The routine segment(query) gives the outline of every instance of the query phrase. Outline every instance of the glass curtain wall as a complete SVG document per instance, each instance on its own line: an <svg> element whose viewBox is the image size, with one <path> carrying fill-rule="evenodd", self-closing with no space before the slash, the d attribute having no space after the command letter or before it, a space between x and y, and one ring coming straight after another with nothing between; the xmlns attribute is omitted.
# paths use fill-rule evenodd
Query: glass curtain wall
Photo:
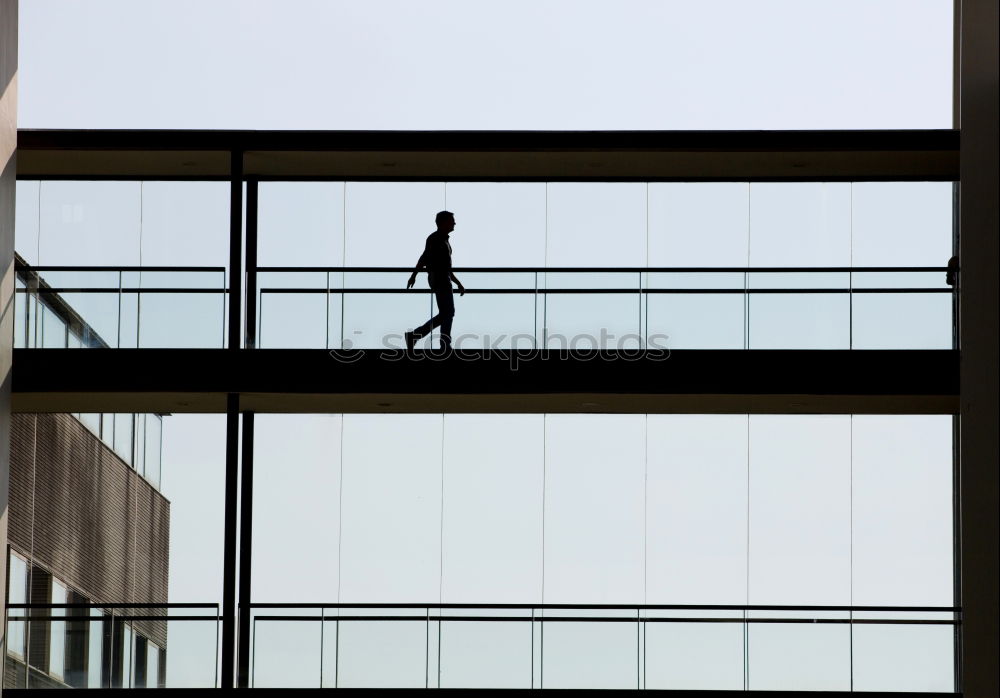
<svg viewBox="0 0 1000 698"><path fill-rule="evenodd" d="M850 606L951 607L953 599L952 478L952 418L947 416L772 415L256 415L252 600L258 604L314 603L315 621L281 620L303 609L255 608L253 676L254 686L563 687L818 690L953 690L953 625L876 624L886 613L854 616L845 611L750 612L690 609L691 622L677 619L678 612L646 611L612 609L530 610L531 605ZM424 620L434 614L477 615L476 604L526 604L529 609L488 611L512 616L507 622ZM395 620L375 621L364 604L414 604L414 608L390 610ZM441 612L418 605L444 603L459 607ZM912 618L941 619L930 612Z"/></svg>
<svg viewBox="0 0 1000 698"><path fill-rule="evenodd" d="M465 272L461 275L470 292L457 300L456 346L468 348L743 349L952 348L951 295L941 272L892 272L892 268L943 268L952 254L952 184L948 182L685 183L262 182L260 186L258 265L276 269L258 274L256 345L263 348L400 348L404 330L420 324L436 311L423 274L415 292L405 292L407 271L374 271L369 268L413 268L440 209L455 211L457 227L450 239L457 266L506 268L508 272ZM33 347L222 347L225 335L229 194L227 182L46 181L18 182L17 251L30 267L18 275L17 345ZM764 270L788 267L812 270L770 274ZM829 269L890 268L886 271L823 271ZM62 265L103 269L53 270Z"/></svg>
<svg viewBox="0 0 1000 698"><path fill-rule="evenodd" d="M22 181L17 181L16 252L31 268L40 267L42 271L19 274L18 315L15 345L31 347L104 346L127 348L215 348L224 346L229 229L229 186L227 182L171 181ZM71 267L55 271L46 267Z"/></svg>
<svg viewBox="0 0 1000 698"><path fill-rule="evenodd" d="M435 311L422 274L416 292L404 293L408 272L416 263L439 210L454 211L457 225L450 238L455 266L508 268L507 272L466 272L458 274L470 292L457 300L456 347L641 348L658 336L670 348L754 349L951 348L951 297L942 272L853 272L824 269L944 267L952 253L952 182L720 183L537 183L261 182L259 208L259 266L274 269L258 275L258 346L265 348L400 348L403 330L418 325ZM765 273L768 269L790 267L811 270L794 273ZM360 270L367 267L404 269L397 271ZM602 273L585 273L585 268L606 268Z"/></svg>

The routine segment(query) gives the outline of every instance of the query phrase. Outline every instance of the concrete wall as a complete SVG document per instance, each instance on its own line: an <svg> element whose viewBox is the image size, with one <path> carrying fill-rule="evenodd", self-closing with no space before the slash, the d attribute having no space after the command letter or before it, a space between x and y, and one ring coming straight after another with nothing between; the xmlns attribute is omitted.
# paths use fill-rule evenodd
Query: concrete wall
<svg viewBox="0 0 1000 698"><path fill-rule="evenodd" d="M999 118L998 26L1000 22L997 0L961 0L960 86L961 170L960 236L961 410L960 471L961 523L961 603L963 607L963 693L970 698L1000 696L997 661L1000 651L998 614L1000 537L997 532L1000 519L998 463L1000 459L998 372L1000 368L998 266L1000 229L998 131Z"/></svg>
<svg viewBox="0 0 1000 698"><path fill-rule="evenodd" d="M13 300L14 278L13 261L14 239L14 210L16 163L15 156L16 152L18 4L17 0L0 0L0 548L5 550L7 535L7 501L9 466L9 438L11 418L10 404L13 330ZM6 563L0 566L0 589L6 589ZM0 627L0 651L6 654L5 627Z"/></svg>

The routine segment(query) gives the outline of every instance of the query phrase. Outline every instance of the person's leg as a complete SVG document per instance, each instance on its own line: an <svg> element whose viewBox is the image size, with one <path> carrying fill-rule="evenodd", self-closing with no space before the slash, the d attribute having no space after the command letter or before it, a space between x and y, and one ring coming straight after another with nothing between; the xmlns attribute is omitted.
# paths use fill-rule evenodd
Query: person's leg
<svg viewBox="0 0 1000 698"><path fill-rule="evenodd" d="M438 312L422 325L416 328L411 332L405 334L408 349L412 347L412 343L428 335L437 327L442 327L442 344L450 346L452 324L454 313L453 291L450 280L446 278L442 280L429 274L428 282L435 295Z"/></svg>
<svg viewBox="0 0 1000 698"><path fill-rule="evenodd" d="M441 342L443 347L450 347L452 339L451 337L452 327L455 310L454 304L453 289L449 281L447 286L435 288L435 295L438 309L438 313L432 321L436 325L441 327Z"/></svg>

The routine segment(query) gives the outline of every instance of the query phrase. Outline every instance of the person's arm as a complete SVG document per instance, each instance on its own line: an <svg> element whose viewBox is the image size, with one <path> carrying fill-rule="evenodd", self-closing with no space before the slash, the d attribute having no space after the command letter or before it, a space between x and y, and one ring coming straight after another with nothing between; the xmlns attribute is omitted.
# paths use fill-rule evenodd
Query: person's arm
<svg viewBox="0 0 1000 698"><path fill-rule="evenodd" d="M416 279L417 273L426 266L426 259L427 253L426 248L419 258L411 275L407 283L406 288L409 289L414 286Z"/></svg>
<svg viewBox="0 0 1000 698"><path fill-rule="evenodd" d="M449 272L450 279L458 286L459 291L460 295L464 295L465 288L458 278L451 272Z"/></svg>

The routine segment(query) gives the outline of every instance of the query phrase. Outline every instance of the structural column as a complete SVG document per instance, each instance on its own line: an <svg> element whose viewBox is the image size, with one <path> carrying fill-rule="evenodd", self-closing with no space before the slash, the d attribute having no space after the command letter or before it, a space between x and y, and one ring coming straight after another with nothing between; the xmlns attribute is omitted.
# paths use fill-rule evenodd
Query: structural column
<svg viewBox="0 0 1000 698"><path fill-rule="evenodd" d="M1000 318L998 271L1000 220L998 201L1000 159L998 155L998 98L998 23L1000 19L997 0L960 0L960 83L959 114L961 137L960 245L960 317L961 381L960 494L961 604L963 608L962 654L962 689L969 698L1000 696L997 661L1000 651L998 613L1000 537L998 533L1000 510L998 503L1000 456L1000 411L998 322Z"/></svg>
<svg viewBox="0 0 1000 698"><path fill-rule="evenodd" d="M5 558L0 565L0 590L6 589L9 464L9 447L11 428L11 391L14 302L14 220L16 169L16 152L18 4L17 0L0 0L0 270L2 274L0 281L0 548ZM0 659L6 656L6 628L0 623ZM5 605L5 594L0 603Z"/></svg>
<svg viewBox="0 0 1000 698"><path fill-rule="evenodd" d="M239 397L238 393L228 393L227 398L226 456L224 520L223 599L222 617L223 621L220 658L220 687L226 689L234 688L236 667L237 617L236 609L237 595L238 510L240 433ZM230 209L228 319L226 352L236 353L240 352L243 339L243 306L242 302L243 282L242 238L243 222L243 152L234 149L231 154L230 189Z"/></svg>

